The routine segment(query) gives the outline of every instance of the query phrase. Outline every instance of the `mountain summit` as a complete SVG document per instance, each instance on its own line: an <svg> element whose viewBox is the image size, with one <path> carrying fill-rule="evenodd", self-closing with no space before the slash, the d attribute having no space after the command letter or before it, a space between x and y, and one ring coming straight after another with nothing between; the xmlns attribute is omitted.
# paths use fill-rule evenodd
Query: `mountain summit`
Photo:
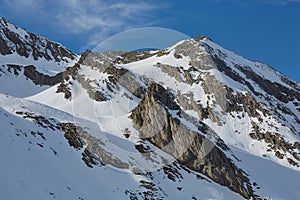
<svg viewBox="0 0 300 200"><path fill-rule="evenodd" d="M1 30L0 35L0 51L1 55L11 55L15 53L26 58L32 57L35 61L39 59L44 58L49 61L50 60L54 60L57 62L64 61L68 61L68 59L73 59L77 56L69 50L63 47L59 44L51 41L43 37L36 35L18 27L11 23L3 17L0 17L0 26Z"/></svg>
<svg viewBox="0 0 300 200"><path fill-rule="evenodd" d="M57 74L63 72L67 66L72 65L77 61L78 56L60 44L49 40L43 37L34 34L16 26L1 16L0 21L0 56L1 74L0 84L5 87L0 88L1 93L11 94L18 97L23 97L32 95L42 91L46 88L57 83L58 79L50 78L53 76L61 76ZM32 81L23 80L21 79L31 79Z"/></svg>
<svg viewBox="0 0 300 200"><path fill-rule="evenodd" d="M0 41L1 52L0 59L0 118L1 122L0 141L0 155L3 161L0 166L1 178L0 185L3 190L0 195L4 199L195 199L299 199L300 157L300 85L267 65L248 60L219 46L207 37L203 36L181 41L170 47L160 50L125 52L119 51L93 52L89 50L78 56L61 45L26 31L1 18Z"/></svg>

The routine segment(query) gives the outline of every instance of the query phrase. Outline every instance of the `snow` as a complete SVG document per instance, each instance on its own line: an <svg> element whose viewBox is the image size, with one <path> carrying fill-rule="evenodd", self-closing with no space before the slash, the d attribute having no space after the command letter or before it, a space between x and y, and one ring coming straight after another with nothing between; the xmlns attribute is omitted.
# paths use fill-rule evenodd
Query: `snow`
<svg viewBox="0 0 300 200"><path fill-rule="evenodd" d="M8 23L7 26L8 29L13 32L20 36L21 39L26 40L27 37L29 37L29 34L23 29L19 28L14 25L10 23Z"/></svg>
<svg viewBox="0 0 300 200"><path fill-rule="evenodd" d="M53 76L60 72L63 72L68 66L72 66L80 59L78 58L72 60L65 58L68 62L64 61L57 62L54 60L47 61L49 60L47 60L43 57L36 60L31 55L27 58L23 56L21 56L15 52L13 54L5 55L5 56L0 54L0 65L11 64L13 64L23 66L33 65L36 67L37 71L41 73L46 75Z"/></svg>
<svg viewBox="0 0 300 200"><path fill-rule="evenodd" d="M11 73L7 71L7 66L1 67L0 65L0 69L4 71L4 73L0 71L0 85L1 85L0 89L0 93L5 94L11 95L17 97L27 97L41 92L50 87L48 86L44 86L36 85L30 80L26 79L26 78L23 74L23 68L20 72L18 70L19 76L16 77L12 71Z"/></svg>
<svg viewBox="0 0 300 200"><path fill-rule="evenodd" d="M56 85L51 87L43 90L43 91L34 95L26 97L25 99L32 100L38 102L40 102L44 104L60 110L67 112L72 110L72 103L71 101L64 98L64 93L56 93L58 85L58 84ZM50 97L51 95L51 99Z"/></svg>
<svg viewBox="0 0 300 200"><path fill-rule="evenodd" d="M0 82L0 155L5 161L0 166L1 179L0 180L0 199L80 199L126 199L125 191L146 191L140 185L139 180L146 180L153 183L164 191L158 190L158 194L166 199L190 199L194 196L201 200L222 199L242 199L241 196L209 180L197 180L195 172L189 173L182 169L178 169L184 178L174 181L169 180L160 168L166 163L171 165L175 159L153 145L142 140L129 117L130 113L139 103L142 99L135 97L125 88L121 86L113 92L107 89L105 81L109 81L108 75L88 66L80 65L79 73L96 89L110 95L110 100L98 102L90 98L87 92L77 80L70 80L71 99L65 99L63 93L56 93L58 85L52 86L37 86L23 76L23 70L18 77L10 73L1 73ZM200 82L191 84L179 81L163 72L156 64L160 63L186 70L190 68L190 57L184 57L178 59L174 58L175 47L183 42L182 41L168 48L169 54L159 57L155 55L140 61L117 65L116 67L128 69L136 76L141 85L146 86L140 79L144 76L162 85L176 95L192 95L189 100L201 103L204 108L209 104L222 123L221 126L210 119L202 120L233 150L225 153L230 158L237 157L240 161L233 159L236 165L244 170L252 181L257 182L260 189L255 189L256 193L266 198L279 199L299 199L300 195L299 191L300 168L290 166L286 159L281 160L276 157L273 152L267 152L268 147L266 142L254 140L248 135L252 129L251 121L256 122L261 130L267 130L273 132L280 132L286 140L290 142L299 141L299 137L291 132L288 126L283 126L280 120L272 116L265 117L263 113L259 112L262 122L255 118L251 117L245 112L243 116L238 112L224 113L220 106L214 104L215 98L212 94L209 99ZM81 159L82 150L78 151L70 147L60 130L55 131L42 128L30 120L17 115L15 111L26 111L62 122L72 122L80 126L90 134L103 142L102 148L129 165L129 169L122 170L110 165L88 168ZM243 73L236 68L235 63L249 68L270 81L274 81L291 88L281 80L282 75L266 65L250 61L227 50L209 40L205 39L200 41L199 49L204 44L211 46L216 54L221 55L225 62L240 75L246 77ZM62 62L58 64L44 59L35 60L31 57L28 59L15 54L4 56L0 55L0 65L11 64L17 64L22 66L34 64L39 72L49 75L53 75L64 70L68 66L72 66L78 59L68 63ZM207 70L190 71L191 78L195 80L200 77L204 80L206 75L211 75L228 87L232 88L234 93L249 93L248 88L214 68ZM196 132L200 132L192 122L177 115L175 111L168 111L173 117L179 119L183 125ZM151 148L150 161L136 149L135 145L142 142ZM151 172L153 177L142 175L133 174L131 170L136 167L145 172ZM194 110L183 111L193 119L199 119L198 113ZM43 133L47 140L31 135L29 131L39 131ZM293 118L289 115L283 115L287 122L293 124ZM256 90L263 93L259 86L250 81ZM125 129L131 133L129 138L124 137ZM287 103L288 108L294 107L293 103ZM125 94L129 94L133 99L128 98ZM184 79L182 69L180 76ZM25 33L18 33L25 37ZM300 127L295 125L297 131ZM36 145L41 143L43 147ZM55 156L53 149L57 152Z"/></svg>
<svg viewBox="0 0 300 200"><path fill-rule="evenodd" d="M78 73L82 75L87 79L92 80L96 80L94 81L100 82L106 80L108 80L108 74L104 74L97 69L93 69L89 66L83 65L82 64L78 72Z"/></svg>
<svg viewBox="0 0 300 200"><path fill-rule="evenodd" d="M223 123L222 127L208 119L203 121L207 124L228 144L245 151L251 154L261 156L268 155L266 159L270 159L277 163L287 167L291 167L286 160L283 161L278 159L274 154L266 151L268 148L266 143L253 140L249 135L252 129L251 120L256 122L257 118L251 119L247 115L240 119L237 113L235 117L227 115L221 117L222 109L218 106L214 106L214 113L219 113L218 115ZM191 85L183 82L179 82L174 78L163 72L155 66L158 62L172 66L178 66L178 59L174 58L172 47L168 49L171 53L160 57L155 56L139 61L126 64L118 65L118 67L125 68L135 73L139 77L145 76L151 80L162 84L166 88L168 88L182 95L193 93L193 97L195 102L199 101L205 107L208 100L206 95L202 88L201 84L193 84ZM234 93L240 92L244 94L248 90L245 86L231 79L222 73L215 69L210 69L205 71L214 76L215 78L231 88L232 88ZM272 118L274 126L278 128L280 133L285 133L285 138L291 142L298 141L299 137L294 136L287 127L282 127L280 123L276 119ZM243 58L232 53L216 45L209 43L213 48L218 49L227 54L227 58L233 57L235 61L243 59L245 60L239 62L245 62L247 65L254 64L250 61L248 61ZM102 128L109 132L118 132L118 130L105 129L114 125L112 121L106 119L98 122ZM267 130L271 128L267 123L268 120L261 112L261 117L266 123L263 123L261 128ZM189 60L179 60L180 64L184 69L189 69ZM182 123L193 130L195 130L194 125L182 119ZM198 118L198 114L194 111L189 110L185 111L193 116L193 117ZM100 113L105 113L106 108L99 107ZM210 105L214 105L214 96L209 101ZM123 100L117 98L115 102L123 102ZM111 108L118 107L117 103ZM236 129L241 132L237 134ZM201 72L192 72L198 74ZM287 120L290 116L286 116ZM131 110L129 109L123 113ZM119 114L116 116L123 116Z"/></svg>
<svg viewBox="0 0 300 200"><path fill-rule="evenodd" d="M284 77L285 76L271 67L265 64L260 63L251 61L228 50L222 47L208 39L200 40L200 44L205 44L213 48L215 54L221 57L222 57L228 66L229 66L238 73L238 74L243 75L243 74L240 70L235 67L235 63L242 67L246 68L248 67L253 71L262 77L272 82L276 82L288 88L292 88L289 85L282 81L282 77ZM219 53L221 52L222 54Z"/></svg>
<svg viewBox="0 0 300 200"><path fill-rule="evenodd" d="M244 169L252 169L246 172L250 174L251 178L257 182L260 189L256 189L256 193L262 197L269 199L275 200L284 199L288 200L289 199L299 199L300 195L300 188L299 181L300 175L299 171L294 170L280 165L274 164L274 162L252 155L246 152L236 148L232 147L231 148L236 156L237 155L242 161L238 164Z"/></svg>
<svg viewBox="0 0 300 200"><path fill-rule="evenodd" d="M0 184L2 189L1 195L1 199L53 199L54 196L59 199L77 199L80 197L86 199L96 199L100 196L106 199L113 198L117 198L124 195L124 186L137 186L137 183L131 178L131 174L115 170L109 167L91 169L87 168L81 160L80 153L70 148L64 139L62 134L54 133L50 133L43 131L47 138L47 142L43 149L37 146L31 145L25 140L16 136L13 130L2 129L1 146L0 156L5 158L5 164L1 164L0 169L2 174ZM52 147L58 152L58 156L54 156L50 150L44 150L47 144L53 145ZM13 122L17 124L19 120L21 125L26 125L24 120L14 119ZM27 123L31 130L36 127L32 124ZM13 176L2 176L5 174L13 174ZM124 179L127 180L126 185L122 184ZM30 138L31 141L36 138ZM114 179L109 178L114 176Z"/></svg>
<svg viewBox="0 0 300 200"><path fill-rule="evenodd" d="M230 190L205 180L197 180L195 174L180 170L184 178L182 180L174 182L166 178L162 171L152 171L154 178L153 180L145 176L133 174L130 170L122 170L109 166L95 167L91 169L86 166L81 159L81 152L70 147L60 131L56 131L45 129L41 127L29 120L13 114L16 111L26 111L45 116L46 118L51 117L57 120L72 121L72 116L68 114L50 107L37 103L4 95L0 95L0 117L1 123L0 138L0 156L6 160L0 166L1 177L0 181L1 193L0 195L1 199L51 199L55 198L60 199L96 199L100 197L102 199L124 199L126 190L135 192L137 190L142 191L146 190L140 186L139 180L144 180L152 182L158 187L163 188L159 195L164 196L168 199L190 199L192 195L200 199L242 199L239 195L231 192ZM43 133L45 139L31 135L29 131L39 131ZM143 168L146 162L144 157L140 156L139 160L130 160L136 162L137 167L139 162ZM16 128L22 127L22 132L16 136ZM93 132L93 126L88 125L89 131ZM121 140L116 138L114 142L118 141L120 146ZM36 145L37 143L42 144L43 147ZM181 192L176 187L182 187ZM128 144L124 143L125 147L128 148ZM53 149L57 153L55 156ZM112 151L114 154L119 152ZM28 133L26 137L24 133Z"/></svg>
<svg viewBox="0 0 300 200"><path fill-rule="evenodd" d="M201 85L197 84L190 85L186 83L182 82L178 82L174 77L171 77L167 74L163 72L158 68L154 66L158 63L169 65L172 66L179 60L175 58L171 53L167 55L159 57L153 56L149 58L139 61L121 65L120 66L133 72L139 77L145 76L151 80L161 84L166 88L171 88L175 92L179 91L181 95L189 93L193 91L194 96L194 100L197 101L206 102L207 100L206 96L203 89ZM179 64L175 64L175 66L180 66L186 69L190 68L189 64L189 60L180 60Z"/></svg>

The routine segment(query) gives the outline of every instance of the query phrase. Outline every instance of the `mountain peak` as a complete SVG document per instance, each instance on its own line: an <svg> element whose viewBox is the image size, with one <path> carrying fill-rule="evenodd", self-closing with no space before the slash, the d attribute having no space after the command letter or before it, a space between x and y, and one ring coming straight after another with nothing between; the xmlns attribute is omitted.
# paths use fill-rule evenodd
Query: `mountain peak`
<svg viewBox="0 0 300 200"><path fill-rule="evenodd" d="M9 22L5 18L1 17L0 25L0 55L6 55L17 54L20 56L27 58L32 57L35 61L41 58L45 58L47 60L54 60L57 62L62 61L73 60L77 56L68 49L64 47L60 44L49 40L41 36L36 35L21 28Z"/></svg>
<svg viewBox="0 0 300 200"><path fill-rule="evenodd" d="M251 61L223 48L204 35L178 42L170 47L154 51L108 51L99 53L87 50L79 57L59 44L24 30L2 19L0 33L0 100L0 117L1 123L0 146L7 151L0 151L0 155L4 160L0 167L0 171L8 172L1 177L0 184L10 188L11 193L2 195L6 199L11 199L11 194L25 195L26 200L38 192L40 199L97 199L100 195L105 199L268 199L299 199L300 159L300 90L299 85L265 64ZM37 171L44 176L35 176ZM23 165L14 165L17 161ZM79 195L77 188L82 188Z"/></svg>
<svg viewBox="0 0 300 200"><path fill-rule="evenodd" d="M209 37L205 36L197 36L193 38L194 40L198 41L202 40L206 40L207 39L212 41Z"/></svg>
<svg viewBox="0 0 300 200"><path fill-rule="evenodd" d="M1 16L0 17L0 22L7 22L9 21L5 18Z"/></svg>

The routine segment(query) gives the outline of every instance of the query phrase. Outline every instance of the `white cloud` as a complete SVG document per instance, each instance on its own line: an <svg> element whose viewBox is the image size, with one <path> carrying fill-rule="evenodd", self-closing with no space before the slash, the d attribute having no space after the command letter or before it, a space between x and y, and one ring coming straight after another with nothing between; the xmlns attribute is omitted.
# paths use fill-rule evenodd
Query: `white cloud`
<svg viewBox="0 0 300 200"><path fill-rule="evenodd" d="M80 0L58 0L54 1L38 0L3 0L4 5L10 12L14 12L17 14L35 17L39 17L53 27L60 29L74 35L79 35L83 34L89 36L88 46L92 45L104 39L111 34L114 33L125 30L131 27L138 27L151 24L154 21L152 17L153 12L163 6L155 4L150 1L130 0L132 1L124 0L88 0L84 1Z"/></svg>
<svg viewBox="0 0 300 200"><path fill-rule="evenodd" d="M157 8L156 7L144 2L138 1L125 2L117 1L91 1L71 0L67 0L57 4L59 10L56 16L59 22L60 23L68 28L68 30L74 33L78 33L98 29L102 31L105 30L110 30L123 29L127 27L132 25L131 19L135 19L135 25L139 26L141 21L139 17L143 18L149 12Z"/></svg>
<svg viewBox="0 0 300 200"><path fill-rule="evenodd" d="M282 6L294 3L300 3L300 0L253 0L257 2L270 4L275 5L282 5ZM204 0L207 1L215 3L224 2L234 3L238 4L242 6L247 6L248 3L252 3L251 1L247 0Z"/></svg>

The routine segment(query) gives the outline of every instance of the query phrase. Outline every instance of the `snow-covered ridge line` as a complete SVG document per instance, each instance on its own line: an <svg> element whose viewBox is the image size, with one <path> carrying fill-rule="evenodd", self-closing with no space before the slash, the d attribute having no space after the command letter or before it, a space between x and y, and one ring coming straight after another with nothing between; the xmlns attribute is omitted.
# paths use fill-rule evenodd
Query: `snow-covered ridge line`
<svg viewBox="0 0 300 200"><path fill-rule="evenodd" d="M208 50L213 54L221 58L233 69L240 74L242 74L242 72L238 69L237 69L235 65L239 65L246 68L248 67L256 73L262 77L273 82L276 82L281 84L289 88L291 88L291 84L296 85L300 88L300 84L290 79L275 69L268 65L260 62L255 61L251 61L235 53L224 48L219 45L208 39L200 40L200 44L204 45L204 49L207 45L208 46L212 49ZM289 84L287 82L288 80ZM212 51L209 50L214 50Z"/></svg>
<svg viewBox="0 0 300 200"><path fill-rule="evenodd" d="M4 42L1 50L13 53L0 55L0 94L0 117L1 121L0 140L0 153L4 159L0 171L8 171L0 181L0 185L24 195L38 193L41 199L57 198L66 199L95 199L99 194L110 199L192 199L222 199L263 198L296 199L300 196L297 181L300 176L300 103L299 86L266 65L248 60L223 48L206 38L183 40L165 49L147 52L129 52L111 51L99 53L88 51L74 58L59 53L60 45L56 48L55 43L38 37L2 20L0 35ZM60 74L58 79L48 86L37 85L25 77L34 77L42 80L46 74L52 77ZM40 172L48 165L51 176L44 175L44 182L34 177L36 171ZM18 166L11 163L21 162L32 177L27 177L17 172ZM57 122L59 128L45 125L42 121ZM24 75L29 65L30 76ZM4 198L8 200L8 193L4 193ZM37 41L37 47L30 44ZM73 178L80 174L80 179Z"/></svg>
<svg viewBox="0 0 300 200"><path fill-rule="evenodd" d="M76 59L77 55L72 52L68 49L64 47L60 44L49 40L41 36L38 36L21 28L20 28L1 17L0 22L0 51L1 55L10 55L16 53L20 56L27 58L31 58L34 60L38 60L42 58L46 59L47 61L62 62L67 63L75 59Z"/></svg>

